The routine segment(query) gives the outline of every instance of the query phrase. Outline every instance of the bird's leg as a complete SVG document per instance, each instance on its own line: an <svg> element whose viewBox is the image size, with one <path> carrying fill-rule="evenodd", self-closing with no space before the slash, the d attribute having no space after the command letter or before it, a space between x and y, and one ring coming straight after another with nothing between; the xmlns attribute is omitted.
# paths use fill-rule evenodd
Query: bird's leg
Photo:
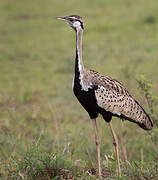
<svg viewBox="0 0 158 180"><path fill-rule="evenodd" d="M124 160L124 161L126 164L124 165L126 165L128 161L127 158L127 153L125 145L124 147L125 142L124 135L125 131L123 130L124 128L123 119L121 122L121 128L122 134L120 140L122 151L123 156Z"/></svg>
<svg viewBox="0 0 158 180"><path fill-rule="evenodd" d="M117 161L117 165L118 167L117 166L118 170L118 175L121 176L121 171L120 164L119 153L118 144L118 140L113 128L112 123L111 121L110 123L109 123L112 135L113 139L113 143L115 147L116 157Z"/></svg>
<svg viewBox="0 0 158 180"><path fill-rule="evenodd" d="M101 174L101 169L100 156L100 140L99 136L98 131L96 120L97 119L92 119L94 131L95 131L95 138L97 149L98 163L98 173L99 177L103 176Z"/></svg>

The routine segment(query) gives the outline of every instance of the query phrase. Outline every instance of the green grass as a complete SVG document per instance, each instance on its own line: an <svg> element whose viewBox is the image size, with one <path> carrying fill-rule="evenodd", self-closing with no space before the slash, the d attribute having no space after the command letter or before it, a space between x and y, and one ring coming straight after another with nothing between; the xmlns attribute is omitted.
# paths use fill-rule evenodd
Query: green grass
<svg viewBox="0 0 158 180"><path fill-rule="evenodd" d="M62 178L87 179L96 179L96 172L97 162L96 149L91 121L87 114L79 104L73 95L71 86L74 72L75 44L75 33L65 24L56 20L54 17L75 14L82 16L84 20L85 29L83 41L83 56L85 65L89 68L111 76L121 81L139 102L148 110L147 104L144 97L138 86L136 79L142 74L153 82L152 92L157 95L158 88L157 84L158 70L157 48L158 36L158 1L132 0L105 0L95 1L85 0L75 1L71 0L67 1L47 0L30 1L14 0L14 2L7 0L0 1L0 114L0 179L58 179ZM156 126L151 133L147 133L134 124L129 122L124 122L122 129L121 121L113 117L113 125L118 136L125 143L120 148L122 161L121 166L123 173L121 179L158 179L157 160L158 156L156 139L158 133ZM105 176L118 179L115 171L116 165L114 150L112 139L108 125L100 116L98 120L99 131L101 138L101 148L102 166ZM123 162L124 157L122 154L124 145L125 145L127 153L128 163L127 168ZM58 158L59 165L56 164L56 159L53 159L56 154Z"/></svg>

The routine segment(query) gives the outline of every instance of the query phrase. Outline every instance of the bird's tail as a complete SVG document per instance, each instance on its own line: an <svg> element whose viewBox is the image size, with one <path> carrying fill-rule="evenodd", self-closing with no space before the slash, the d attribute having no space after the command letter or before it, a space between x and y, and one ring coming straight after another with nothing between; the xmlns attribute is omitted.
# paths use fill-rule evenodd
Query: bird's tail
<svg viewBox="0 0 158 180"><path fill-rule="evenodd" d="M145 130L151 130L154 126L153 122L151 118L146 112L142 106L136 101L135 101L140 108L142 112L142 116L139 117L142 118L138 121L138 125Z"/></svg>
<svg viewBox="0 0 158 180"><path fill-rule="evenodd" d="M145 119L142 123L138 123L139 126L145 130L151 130L154 126L153 122L149 115L147 114L146 113L146 118Z"/></svg>

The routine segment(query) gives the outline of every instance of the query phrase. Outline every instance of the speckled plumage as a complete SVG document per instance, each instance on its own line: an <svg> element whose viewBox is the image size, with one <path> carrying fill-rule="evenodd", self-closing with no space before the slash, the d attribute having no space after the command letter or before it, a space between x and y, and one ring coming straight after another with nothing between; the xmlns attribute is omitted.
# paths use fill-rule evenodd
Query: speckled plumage
<svg viewBox="0 0 158 180"><path fill-rule="evenodd" d="M97 118L99 113L102 114L103 118L108 122L111 122L112 116L116 116L133 122L138 124L142 128L146 130L151 130L153 126L153 122L149 116L141 106L129 93L123 86L120 82L108 76L105 76L99 73L92 70L88 70L84 67L82 59L82 44L83 26L83 22L82 17L75 15L70 15L72 16L61 17L57 19L63 20L75 30L76 34L76 50L75 71L75 75L73 85L73 90L75 95L81 104L86 110L88 112L91 119Z"/></svg>
<svg viewBox="0 0 158 180"><path fill-rule="evenodd" d="M153 125L153 123L150 117L149 116L141 106L129 93L123 86L121 83L114 79L108 76L105 76L97 72L90 70L85 70L86 72L85 74L84 81L88 81L87 84L91 84L91 88L95 87L95 96L97 103L98 106L108 112L112 113L111 115L119 117L136 123L141 127L146 130L148 130L152 129Z"/></svg>

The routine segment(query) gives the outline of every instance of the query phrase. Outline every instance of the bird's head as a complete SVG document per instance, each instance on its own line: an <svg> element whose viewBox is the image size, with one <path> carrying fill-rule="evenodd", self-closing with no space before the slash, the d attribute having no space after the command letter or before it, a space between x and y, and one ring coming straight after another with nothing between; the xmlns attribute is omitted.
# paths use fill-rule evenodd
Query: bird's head
<svg viewBox="0 0 158 180"><path fill-rule="evenodd" d="M83 24L83 22L82 17L75 15L69 15L71 16L61 17L57 17L58 20L63 20L64 21L71 27L76 31L82 29L84 29Z"/></svg>

